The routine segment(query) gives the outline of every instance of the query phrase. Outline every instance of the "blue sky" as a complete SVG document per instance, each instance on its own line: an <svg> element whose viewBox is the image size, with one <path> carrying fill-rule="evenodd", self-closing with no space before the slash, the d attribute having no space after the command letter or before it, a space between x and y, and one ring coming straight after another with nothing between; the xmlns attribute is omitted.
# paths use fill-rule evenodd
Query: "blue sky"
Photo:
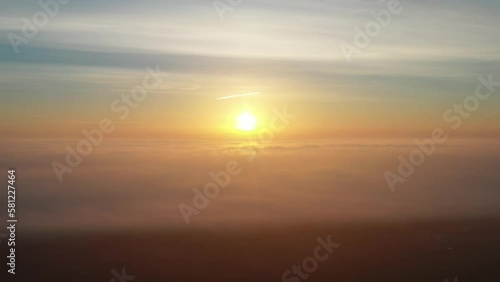
<svg viewBox="0 0 500 282"><path fill-rule="evenodd" d="M370 12L387 9L387 1L272 1L248 0L225 14L224 21L220 20L211 1L72 1L60 7L60 11L26 44L21 44L19 55L10 46L8 33L21 33L23 16L28 18L41 9L34 1L0 1L0 80L2 87L0 94L0 123L40 121L40 117L56 125L61 120L77 123L92 123L107 112L109 102L140 80L147 65L158 65L171 78L151 95L152 102L145 104L131 120L138 122L160 122L176 119L176 123L166 122L169 128L186 126L194 120L184 114L197 104L227 95L259 91L265 94L264 104L290 104L305 112L315 125L325 119L316 115L316 110L328 120L362 120L371 114L379 127L390 127L400 132L402 125L390 120L393 116L408 121L407 127L430 127L429 123L438 123L445 109L474 91L478 76L500 73L499 3L495 1L415 1L402 3L404 10L391 21L361 54L348 64L339 46L342 42L353 43L356 27L361 27L374 19ZM498 131L498 127L483 120L500 120L498 112L499 98L493 98L471 121L489 131ZM331 107L340 104L345 105L346 114L328 116ZM300 108L307 103L313 111ZM164 104L162 110L153 105Z"/></svg>

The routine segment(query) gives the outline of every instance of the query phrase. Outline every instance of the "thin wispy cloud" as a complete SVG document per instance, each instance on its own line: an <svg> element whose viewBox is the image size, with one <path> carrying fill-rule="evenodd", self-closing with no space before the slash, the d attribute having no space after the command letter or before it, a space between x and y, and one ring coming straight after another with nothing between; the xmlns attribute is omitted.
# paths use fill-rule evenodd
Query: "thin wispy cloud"
<svg viewBox="0 0 500 282"><path fill-rule="evenodd" d="M263 92L250 92L252 93L240 94L233 95L221 97L216 99L217 100L222 100L236 98L250 96L261 94Z"/></svg>

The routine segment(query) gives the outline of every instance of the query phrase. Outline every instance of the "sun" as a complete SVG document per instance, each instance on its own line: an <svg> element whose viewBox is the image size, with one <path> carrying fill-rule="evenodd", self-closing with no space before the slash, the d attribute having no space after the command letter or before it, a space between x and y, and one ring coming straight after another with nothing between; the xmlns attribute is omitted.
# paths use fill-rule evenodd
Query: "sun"
<svg viewBox="0 0 500 282"><path fill-rule="evenodd" d="M255 130L257 124L257 120L255 116L253 114L247 112L240 114L237 118L237 128L244 131L250 131Z"/></svg>

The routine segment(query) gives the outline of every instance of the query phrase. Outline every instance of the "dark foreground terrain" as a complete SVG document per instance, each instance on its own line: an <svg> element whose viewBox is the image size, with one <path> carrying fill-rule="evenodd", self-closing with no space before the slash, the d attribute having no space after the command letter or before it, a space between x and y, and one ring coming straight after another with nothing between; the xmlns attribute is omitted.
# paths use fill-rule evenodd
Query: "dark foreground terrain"
<svg viewBox="0 0 500 282"><path fill-rule="evenodd" d="M233 230L209 229L194 229L163 231L143 231L107 233L62 233L56 234L42 233L18 238L18 256L15 279L3 271L1 281L45 282L66 281L70 282L179 281L212 281L216 282L231 281L282 281L282 274L294 264L301 264L304 259L311 256L318 245L315 238L331 236L333 241L342 244L325 262L319 262L317 270L311 273L307 281L377 282L382 281L406 282L413 281L441 282L445 279L476 282L500 281L500 220L390 223L379 224L340 224L329 227L250 228ZM121 273L123 266L127 275L136 277L132 280L121 280L114 278L113 269ZM2 244L2 254L6 253L5 244Z"/></svg>

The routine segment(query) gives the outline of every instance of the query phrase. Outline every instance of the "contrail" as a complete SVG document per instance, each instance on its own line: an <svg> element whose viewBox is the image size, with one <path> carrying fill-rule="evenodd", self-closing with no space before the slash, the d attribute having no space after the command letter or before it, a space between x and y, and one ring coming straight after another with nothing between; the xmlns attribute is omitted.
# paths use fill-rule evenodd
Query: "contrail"
<svg viewBox="0 0 500 282"><path fill-rule="evenodd" d="M239 97L255 95L263 93L261 92L252 92L250 93L242 94L227 96L218 98L215 100L221 100L235 98Z"/></svg>

